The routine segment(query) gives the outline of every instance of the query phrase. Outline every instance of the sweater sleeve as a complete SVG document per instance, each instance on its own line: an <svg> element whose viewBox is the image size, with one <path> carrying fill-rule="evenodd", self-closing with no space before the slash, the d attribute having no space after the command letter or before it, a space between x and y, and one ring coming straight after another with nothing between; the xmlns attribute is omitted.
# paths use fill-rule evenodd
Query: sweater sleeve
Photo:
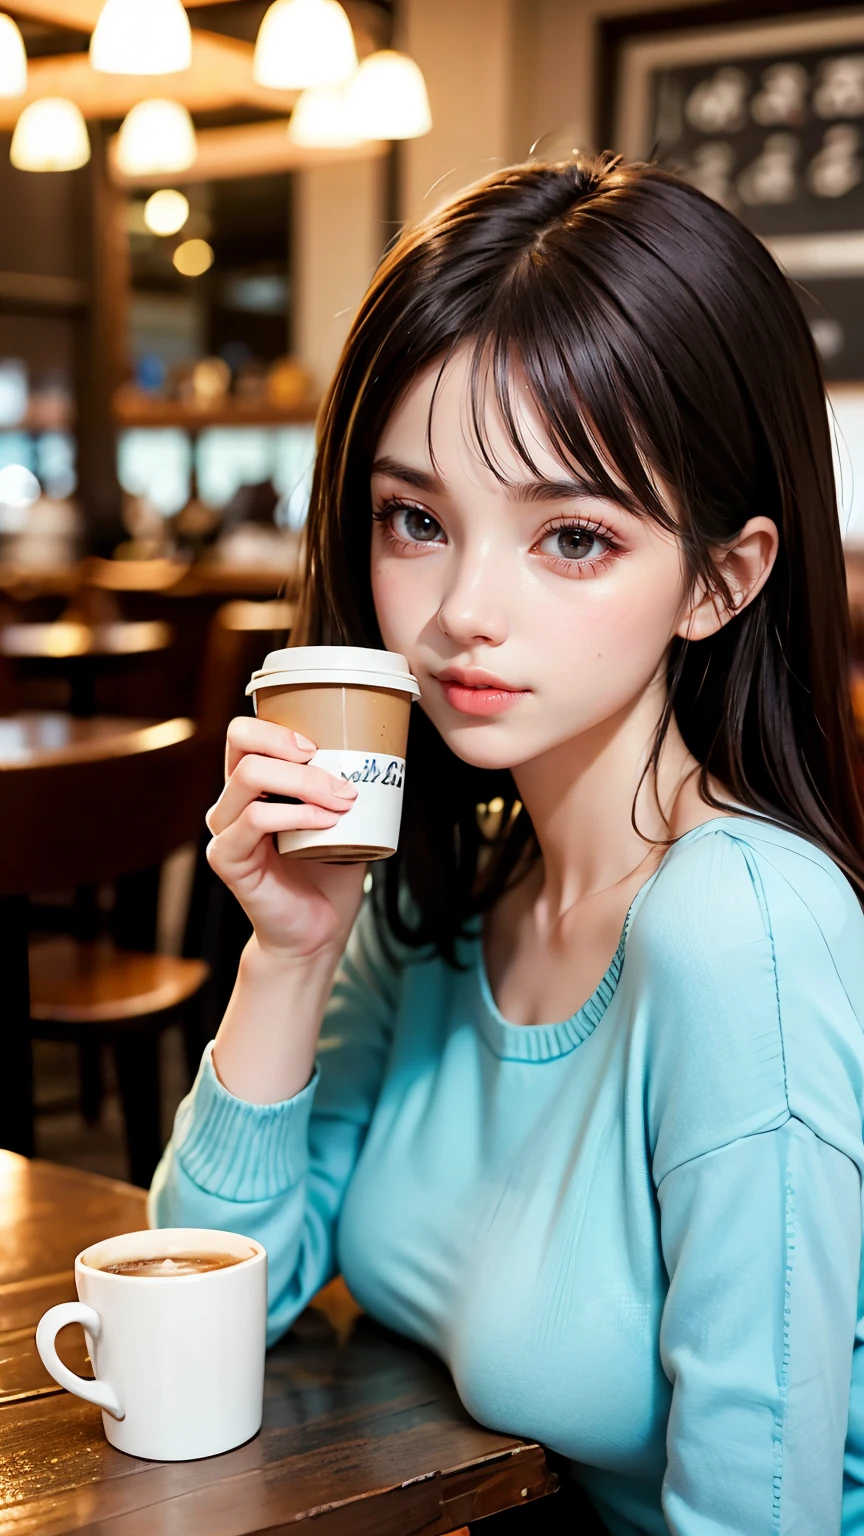
<svg viewBox="0 0 864 1536"><path fill-rule="evenodd" d="M856 1165L793 1117L781 1129L745 1138L674 1169L659 1187L663 1252L670 1280L661 1329L661 1360L674 1389L667 1433L667 1467L662 1506L670 1532L681 1536L840 1536L843 1468L855 1328L861 1233L860 1181Z"/></svg>
<svg viewBox="0 0 864 1536"><path fill-rule="evenodd" d="M369 899L361 907L336 976L321 1031L315 1069L309 1083L291 1099L271 1105L255 1105L236 1098L220 1083L212 1063L212 1043L206 1048L193 1089L177 1109L173 1133L153 1178L147 1214L152 1226L195 1226L239 1232L260 1240L268 1251L268 1344L287 1329L318 1289L336 1273L335 1230L344 1194L361 1150L383 1080L398 999L398 972L383 955L375 931Z"/></svg>
<svg viewBox="0 0 864 1536"><path fill-rule="evenodd" d="M721 833L685 848L645 927L655 955L650 982L658 1004L646 1102L663 1253L669 1281L660 1331L661 1363L672 1386L662 1507L672 1536L839 1536L848 1423L861 1263L862 1080L861 913L853 893L831 862L802 841L796 852L770 845L755 832L743 839Z"/></svg>

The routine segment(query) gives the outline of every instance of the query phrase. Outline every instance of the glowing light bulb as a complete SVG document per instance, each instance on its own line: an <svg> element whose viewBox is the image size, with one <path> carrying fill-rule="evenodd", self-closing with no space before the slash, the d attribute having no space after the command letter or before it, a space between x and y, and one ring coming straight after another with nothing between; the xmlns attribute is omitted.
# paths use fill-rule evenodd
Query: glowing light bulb
<svg viewBox="0 0 864 1536"><path fill-rule="evenodd" d="M352 29L346 13L337 0L274 0L264 17L257 38L253 63L253 76L259 84L278 89L302 90L308 87L333 84L348 78L358 66Z"/></svg>
<svg viewBox="0 0 864 1536"><path fill-rule="evenodd" d="M191 32L188 18L180 0L106 0L90 42L90 63L94 70L109 73L148 75L179 72L189 68L192 60Z"/></svg>
<svg viewBox="0 0 864 1536"><path fill-rule="evenodd" d="M345 85L311 87L302 92L293 109L288 128L288 137L293 143L306 147L329 148L348 148L363 143L364 139L354 129L348 116Z"/></svg>
<svg viewBox="0 0 864 1536"><path fill-rule="evenodd" d="M202 239L195 238L182 242L174 252L172 260L177 271L183 276L192 277L200 276L212 266L215 258L214 252L209 243Z"/></svg>
<svg viewBox="0 0 864 1536"><path fill-rule="evenodd" d="M137 103L126 116L119 132L117 146L117 162L120 170L129 177L164 173L168 174L186 169L194 163L197 155L197 144L193 122L187 109L178 102L160 99L149 99Z"/></svg>
<svg viewBox="0 0 864 1536"><path fill-rule="evenodd" d="M84 118L75 103L60 97L43 97L29 104L23 110L16 124L10 150L11 164L21 170L40 172L74 170L87 163L90 158L90 142Z"/></svg>
<svg viewBox="0 0 864 1536"><path fill-rule="evenodd" d="M170 189L162 189L153 193L148 199L144 207L144 222L151 232L161 236L173 235L181 229L189 217L190 207L187 198L180 192Z"/></svg>
<svg viewBox="0 0 864 1536"><path fill-rule="evenodd" d="M347 89L347 110L351 125L362 138L395 140L422 136L431 130L432 121L425 81L417 64L408 56L392 50L382 50L365 58Z"/></svg>
<svg viewBox="0 0 864 1536"><path fill-rule="evenodd" d="M5 14L0 14L0 97L16 97L24 94L27 87L27 59L22 35L15 21Z"/></svg>

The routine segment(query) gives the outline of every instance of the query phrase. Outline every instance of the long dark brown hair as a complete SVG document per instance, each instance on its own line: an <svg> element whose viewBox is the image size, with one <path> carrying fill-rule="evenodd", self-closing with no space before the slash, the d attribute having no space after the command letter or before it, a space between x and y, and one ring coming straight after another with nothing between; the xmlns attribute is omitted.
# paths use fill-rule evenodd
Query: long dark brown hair
<svg viewBox="0 0 864 1536"><path fill-rule="evenodd" d="M713 775L739 805L797 831L827 850L864 896L864 820L857 780L858 756L850 701L848 611L824 385L814 344L792 287L761 243L735 217L685 182L652 166L602 158L518 165L485 178L401 237L383 261L357 314L323 408L308 524L306 578L292 643L382 646L370 583L370 470L378 440L397 401L421 371L467 344L473 348L474 434L490 468L501 476L484 442L482 394L490 382L511 440L527 467L535 469L511 410L511 377L518 362L558 451L601 495L678 532L690 575L718 585L712 550L734 539L751 515L773 518L781 535L777 561L760 595L715 635L696 643L674 640L668 660L668 699L649 766L655 767L672 714L702 770L702 797L719 808L706 781ZM455 756L418 705L412 709L401 841L396 856L373 867L376 911L382 928L406 945L431 946L451 964L467 919L489 908L540 851L509 770L478 769ZM503 801L493 837L476 808ZM669 487L678 517L674 524L655 486Z"/></svg>

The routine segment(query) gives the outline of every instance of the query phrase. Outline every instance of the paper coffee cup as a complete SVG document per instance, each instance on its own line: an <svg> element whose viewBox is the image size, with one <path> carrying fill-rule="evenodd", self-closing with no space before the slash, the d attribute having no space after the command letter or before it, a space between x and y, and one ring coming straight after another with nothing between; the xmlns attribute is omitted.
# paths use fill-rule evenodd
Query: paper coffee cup
<svg viewBox="0 0 864 1536"><path fill-rule="evenodd" d="M278 832L276 845L281 854L336 863L357 863L390 857L396 850L402 811L406 751L411 703L421 692L404 655L381 650L342 646L311 646L272 651L247 685L258 716L288 727L317 744L310 763L357 785L357 799L332 828Z"/></svg>

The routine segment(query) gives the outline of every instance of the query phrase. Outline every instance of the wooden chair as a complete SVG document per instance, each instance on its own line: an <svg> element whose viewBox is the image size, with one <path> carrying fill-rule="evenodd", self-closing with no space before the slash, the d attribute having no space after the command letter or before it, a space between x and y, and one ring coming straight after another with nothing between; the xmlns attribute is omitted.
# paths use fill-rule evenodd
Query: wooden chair
<svg viewBox="0 0 864 1536"><path fill-rule="evenodd" d="M117 893L111 935L83 944L65 935L30 942L30 1029L33 1037L70 1040L79 1044L110 1043L114 1050L133 1183L147 1185L161 1151L158 1056L160 1034L178 1020L194 1030L209 972L204 960L144 953L154 934L159 865L172 850L198 838L217 767L214 743L197 732L191 720L176 719L134 729L101 744L96 739L74 760L43 757L37 765L7 763L0 772L0 819L15 835L5 837L0 858L0 897L12 898L113 882Z"/></svg>
<svg viewBox="0 0 864 1536"><path fill-rule="evenodd" d="M229 722L235 715L253 712L244 691L252 671L260 666L267 651L287 645L294 616L294 604L287 600L258 601L236 600L222 604L211 622L196 703L196 721L201 732L214 742L221 755ZM205 853L208 836L201 835L193 880L184 953L205 956L212 970L212 983L205 1000L205 1033L208 1038L214 1034L234 986L240 956L252 930L240 904L210 869ZM222 783L221 766L211 797L217 799Z"/></svg>
<svg viewBox="0 0 864 1536"><path fill-rule="evenodd" d="M253 670L259 668L267 651L287 645L293 622L295 605L287 600L259 601L235 600L223 604L215 614L210 626L197 695L195 717L200 729L223 738L229 722L237 713L251 712L245 689Z"/></svg>

